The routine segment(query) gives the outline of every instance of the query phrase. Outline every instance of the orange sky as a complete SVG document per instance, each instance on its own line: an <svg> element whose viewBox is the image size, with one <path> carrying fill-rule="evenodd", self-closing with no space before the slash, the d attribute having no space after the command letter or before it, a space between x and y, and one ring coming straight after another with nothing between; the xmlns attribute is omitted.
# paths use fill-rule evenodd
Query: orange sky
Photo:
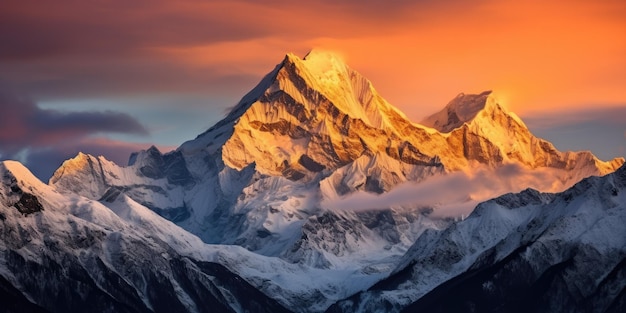
<svg viewBox="0 0 626 313"><path fill-rule="evenodd" d="M384 97L416 119L436 110L459 92L477 92L494 89L509 107L521 115L549 109L582 108L589 105L618 106L626 102L626 1L495 1L491 0L411 1L308 1L304 3L282 0L263 1L132 1L99 1L89 2L70 0L30 5L17 0L9 0L3 18L6 47L0 48L0 57L31 61L22 80L32 79L33 60L41 64L38 75L62 75L70 71L97 74L98 67L144 66L134 72L170 72L173 67L183 78L173 83L152 78L154 73L148 73L132 92L149 92L151 88L172 92L202 90L198 75L210 76L214 80L235 75L260 78L289 51L303 56L312 46L340 52L351 66L370 78ZM115 79L127 77L123 70L113 74L108 71L101 77L99 90L110 84L116 90ZM251 88L249 79L234 90L241 93Z"/></svg>
<svg viewBox="0 0 626 313"><path fill-rule="evenodd" d="M112 110L125 116L106 115L104 119L132 118L145 128L147 135L128 129L94 129L77 136L77 144L96 133L127 147L128 142L172 147L193 137L213 124L289 52L303 56L313 47L339 52L349 65L370 79L381 95L415 121L440 109L460 92L475 93L491 89L508 108L536 126L532 131L547 130L541 135L550 137L550 126L556 123L570 127L582 119L593 134L608 116L612 117L610 133L617 132L604 147L589 147L589 142L561 146L557 138L574 143L582 137L569 131L547 139L556 140L557 148L606 150L605 156L626 155L626 17L626 0L581 1L407 0L387 1L365 0L310 0L305 2L285 0L209 0L170 1L166 0L63 0L39 2L19 0L4 0L0 7L0 101L3 93L12 94L5 99L32 99L39 107L67 112ZM0 102L0 109L15 105ZM564 109L573 114L558 114ZM4 150L0 141L0 158ZM25 148L32 148L26 139Z"/></svg>
<svg viewBox="0 0 626 313"><path fill-rule="evenodd" d="M492 88L512 110L522 115L565 108L583 109L590 105L607 106L622 106L626 104L626 21L626 1L483 1L474 6L461 4L457 7L429 6L419 3L408 5L400 12L383 12L388 16L351 15L339 10L312 9L307 6L298 6L288 15L278 8L233 5L232 10L240 10L244 19L268 28L276 27L277 23L289 29L284 35L278 32L265 37L182 47L164 47L170 57L179 58L192 67L204 66L227 72L238 71L258 75L266 71L284 51L294 51L302 55L313 46L340 52L351 66L366 75L389 101L404 110L410 117L417 119L438 109L459 92L478 92ZM264 15L259 19L254 18L258 14Z"/></svg>

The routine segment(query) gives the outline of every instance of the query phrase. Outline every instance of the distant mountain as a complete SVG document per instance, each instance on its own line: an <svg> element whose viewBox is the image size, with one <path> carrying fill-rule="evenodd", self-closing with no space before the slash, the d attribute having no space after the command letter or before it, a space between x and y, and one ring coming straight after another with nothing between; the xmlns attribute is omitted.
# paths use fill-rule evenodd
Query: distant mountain
<svg viewBox="0 0 626 313"><path fill-rule="evenodd" d="M13 226L28 223L35 225L22 232L69 243L45 264L58 263L57 258L69 258L68 265L84 269L90 277L106 270L116 273L111 276L94 278L93 290L110 295L109 281L125 282L147 310L155 310L156 300L145 285L147 275L157 275L154 282L183 310L194 311L205 292L213 302L238 312L259 305L302 312L319 312L388 276L400 264L410 264L416 248L438 231L454 230L464 215L447 213L445 206L472 206L485 197L532 187L547 191L561 191L588 176L609 174L625 162L622 158L603 163L589 152L559 152L547 141L534 137L518 117L504 109L490 91L475 95L460 94L441 111L416 124L382 98L369 81L328 52L312 51L303 60L290 53L215 126L166 155L153 147L131 155L128 166L120 166L101 157L81 154L63 163L46 185L32 178L17 163L4 163L7 183L0 194L1 210ZM41 291L22 285L33 277L6 275L6 292L21 293L27 301L49 309L55 305L41 300ZM118 257L142 264L140 259L169 260L155 269L148 264L137 266L107 262L90 273L81 252L103 261L111 257L111 248ZM82 245L72 243L76 231L102 231L106 235ZM400 192L423 190L426 185L438 192L421 191L399 203L382 201ZM237 295L251 288L260 292L243 304ZM33 251L49 251L44 241L24 243ZM363 195L376 200L371 203L349 202ZM105 303L136 303L114 296ZM115 246L106 244L111 232L117 234ZM170 262L187 263L184 274ZM50 218L59 219L59 225L36 222ZM185 284L202 284L197 295ZM409 304L385 300L395 309ZM83 278L64 275L66 284ZM355 309L341 301L335 308ZM215 281L216 276L241 285ZM81 219L78 228L69 220ZM9 247L5 251L21 251L19 247ZM444 188L447 196L435 197ZM134 250L143 251L138 258Z"/></svg>

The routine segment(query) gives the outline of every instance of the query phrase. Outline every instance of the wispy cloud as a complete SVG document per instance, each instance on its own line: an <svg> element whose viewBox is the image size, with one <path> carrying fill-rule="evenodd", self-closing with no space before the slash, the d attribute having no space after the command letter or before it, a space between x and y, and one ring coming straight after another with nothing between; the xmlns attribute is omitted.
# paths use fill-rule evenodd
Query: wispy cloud
<svg viewBox="0 0 626 313"><path fill-rule="evenodd" d="M72 156L80 151L101 154L118 161L127 159L130 152L138 150L138 144L124 143L93 137L105 134L114 133L148 135L148 131L134 118L126 114L112 111L95 111L75 112L41 109L35 102L5 91L0 91L0 148L0 159L21 159L28 165L32 167L33 173L44 180L51 175L53 168L59 165L61 161ZM125 153L124 159L120 156Z"/></svg>
<svg viewBox="0 0 626 313"><path fill-rule="evenodd" d="M37 96L49 96L59 89L65 94L55 96L96 95L121 92L194 92L219 91L210 87L228 72L260 78L288 51L303 55L311 46L343 51L351 65L371 78L383 94L415 120L434 112L459 92L477 92L489 89L505 93L516 113L553 107L563 107L584 101L623 101L624 69L626 60L622 57L626 42L623 37L625 5L623 1L542 1L505 2L489 0L475 1L334 1L320 0L303 3L281 0L260 2L252 1L98 1L96 5L91 2L68 0L38 3L8 0L0 11L0 66L0 78ZM246 79L241 88L250 88Z"/></svg>
<svg viewBox="0 0 626 313"><path fill-rule="evenodd" d="M78 139L98 133L126 133L147 135L148 131L134 118L126 114L110 111L67 112L63 111L41 109L32 101L18 97L8 92L0 91L0 143L0 151L6 154L14 154L27 147L40 148Z"/></svg>
<svg viewBox="0 0 626 313"><path fill-rule="evenodd" d="M530 114L524 116L525 123L532 129L551 129L565 126L580 125L586 123L596 123L600 122L606 125L614 125L626 128L626 102L620 106L601 106L589 105L593 108L584 109L564 110L553 112L545 112Z"/></svg>
<svg viewBox="0 0 626 313"><path fill-rule="evenodd" d="M623 106L603 107L597 107L581 110L567 110L538 113L524 117L524 121L532 132L539 137L544 138L552 142L561 150L590 150L600 158L604 160L626 156L626 141L624 135L626 131L626 102Z"/></svg>
<svg viewBox="0 0 626 313"><path fill-rule="evenodd" d="M344 197L333 199L325 199L322 204L324 208L332 210L364 211L400 207L434 207L433 217L458 217L469 214L477 203L510 192L518 192L526 188L532 188L547 192L554 192L563 190L574 182L564 182L558 179L558 170L545 168L535 169L530 169L516 163L511 163L495 169L479 166L468 172L456 172L443 176L438 176L417 184L412 182L401 184L388 192L380 195L364 192L357 192Z"/></svg>

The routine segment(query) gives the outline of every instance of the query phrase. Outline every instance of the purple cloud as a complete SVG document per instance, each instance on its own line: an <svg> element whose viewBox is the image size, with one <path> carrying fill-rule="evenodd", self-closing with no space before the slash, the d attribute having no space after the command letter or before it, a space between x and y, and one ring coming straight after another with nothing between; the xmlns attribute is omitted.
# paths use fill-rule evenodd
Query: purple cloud
<svg viewBox="0 0 626 313"><path fill-rule="evenodd" d="M134 118L126 114L111 111L95 112L71 112L41 109L32 101L19 97L7 92L0 91L0 144L0 153L5 156L10 156L27 148L44 148L80 139L98 133L121 133L147 135L148 131Z"/></svg>
<svg viewBox="0 0 626 313"><path fill-rule="evenodd" d="M135 119L127 114L111 111L104 111L72 112L42 109L34 102L25 98L18 97L11 93L0 90L0 159L22 159L34 174L43 180L48 179L54 170L64 160L74 155L80 151L100 155L104 155L111 160L125 164L130 153L146 147L150 144L137 144L118 142L102 138L94 138L97 134L114 133L148 135L148 131Z"/></svg>

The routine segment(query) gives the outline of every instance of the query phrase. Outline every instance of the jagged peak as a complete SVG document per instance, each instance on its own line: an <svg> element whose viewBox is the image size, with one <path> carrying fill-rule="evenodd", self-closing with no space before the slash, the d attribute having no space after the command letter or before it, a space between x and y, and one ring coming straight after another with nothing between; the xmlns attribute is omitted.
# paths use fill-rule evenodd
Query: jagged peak
<svg viewBox="0 0 626 313"><path fill-rule="evenodd" d="M51 188L42 182L32 174L32 172L21 163L17 161L8 160L0 162L0 198L1 202L0 205L4 205L15 208L18 212L26 216L33 213L43 211L44 207L39 196L43 193L48 195ZM51 197L46 197L45 201L51 201ZM5 220L5 215L3 215L1 220Z"/></svg>
<svg viewBox="0 0 626 313"><path fill-rule="evenodd" d="M298 167L298 158L311 149L317 151L318 146L298 139L313 135L325 136L340 143L342 137L347 136L351 127L370 129L373 133L402 134L410 123L404 114L390 104L377 93L369 80L345 64L341 56L335 53L322 50L314 49L301 59L293 53L288 53L271 76L265 76L270 80L257 86L260 95L252 102L238 105L230 123L226 124L221 122L213 128L213 135L203 138L202 144L186 143L183 149L185 153L194 149L208 147L206 151L220 151L226 165L238 169L258 160L259 169L274 173L295 169L291 167L283 169L285 161L291 166ZM351 145L362 147L354 137ZM294 144L285 145L284 140L294 140ZM336 156L327 159L340 160Z"/></svg>
<svg viewBox="0 0 626 313"><path fill-rule="evenodd" d="M323 49L315 48L312 49L302 58L291 52L286 54L285 61L287 62L305 65L309 70L316 70L321 72L326 71L346 68L346 63L340 53Z"/></svg>
<svg viewBox="0 0 626 313"><path fill-rule="evenodd" d="M303 78L308 86L321 94L332 103L334 107L352 118L359 119L373 127L395 131L394 122L400 119L408 120L405 114L390 104L379 95L371 82L357 71L347 65L341 53L317 48L310 50L302 60L293 54L288 54L286 60L293 63L296 70L295 74Z"/></svg>
<svg viewBox="0 0 626 313"><path fill-rule="evenodd" d="M13 177L20 176L21 173L30 173L30 172L21 162L13 160L6 160L0 162L0 173L1 171L3 175L9 174Z"/></svg>
<svg viewBox="0 0 626 313"><path fill-rule="evenodd" d="M236 105L226 119L216 125L211 129L216 129L225 125L227 121L234 124L252 108L256 102L262 102L254 111L254 118L262 122L272 123L277 121L265 121L262 116L266 115L270 118L290 120L290 117L278 117L274 112L279 109L276 104L274 95L278 92L286 94L297 103L303 105L302 109L310 112L318 110L320 104L329 103L336 109L353 118L358 119L373 127L395 131L394 123L398 118L408 120L402 112L385 101L373 87L370 81L344 63L343 58L340 54L326 50L312 49L303 59L292 53L287 53L281 63L269 74L245 97ZM286 101L283 105L289 105L292 101Z"/></svg>
<svg viewBox="0 0 626 313"><path fill-rule="evenodd" d="M303 63L307 66L310 71L315 72L319 74L325 73L331 71L341 71L346 69L346 64L340 54L327 50L313 49L302 59Z"/></svg>
<svg viewBox="0 0 626 313"><path fill-rule="evenodd" d="M80 168L84 167L84 165L88 163L90 159L94 158L94 157L88 154L86 154L82 152L78 152L78 154L73 158L71 158L63 162L63 163L59 169L63 168L68 169L76 168Z"/></svg>
<svg viewBox="0 0 626 313"><path fill-rule="evenodd" d="M129 156L128 166L132 166L136 164L139 158L140 159L144 159L151 156L154 157L159 157L163 155L159 149L154 145L152 145L147 149L134 152Z"/></svg>
<svg viewBox="0 0 626 313"><path fill-rule="evenodd" d="M15 179L20 186L24 187L28 186L33 187L44 185L38 178L34 176L30 170L19 161L9 160L4 161L0 162L0 178L5 179Z"/></svg>
<svg viewBox="0 0 626 313"><path fill-rule="evenodd" d="M77 172L84 171L91 168L96 164L101 163L113 163L102 156L97 157L90 154L80 152L73 158L71 158L64 161L59 168L56 169L49 181L49 184L53 185L64 176L70 175L70 176Z"/></svg>
<svg viewBox="0 0 626 313"><path fill-rule="evenodd" d="M158 148L154 145L152 145L145 151L151 153L162 154Z"/></svg>
<svg viewBox="0 0 626 313"><path fill-rule="evenodd" d="M294 66L296 70L295 74L303 77L309 86L322 92L326 92L326 96L332 96L327 93L334 93L339 90L343 90L348 81L354 73L344 62L342 57L337 53L325 50L313 49L307 53L305 57L301 59L296 55L292 53L288 53L283 62L283 66L289 64Z"/></svg>
<svg viewBox="0 0 626 313"><path fill-rule="evenodd" d="M453 99L440 111L426 118L420 123L426 126L433 128L443 133L448 133L466 123L471 123L482 111L488 116L493 116L496 114L505 114L513 118L520 125L525 126L519 117L513 113L505 109L499 102L496 96L490 89L478 94L470 94L460 93Z"/></svg>

